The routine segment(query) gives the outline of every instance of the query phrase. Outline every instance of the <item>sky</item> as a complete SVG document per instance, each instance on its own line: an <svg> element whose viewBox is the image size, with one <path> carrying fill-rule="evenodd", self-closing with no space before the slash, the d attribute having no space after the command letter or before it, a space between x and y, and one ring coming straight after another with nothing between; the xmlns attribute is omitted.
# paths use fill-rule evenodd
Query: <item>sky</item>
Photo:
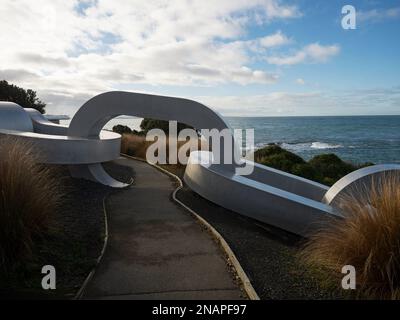
<svg viewBox="0 0 400 320"><path fill-rule="evenodd" d="M345 1L327 0L149 0L90 0L86 1L64 0L0 0L0 78L22 87L34 89L47 105L47 113L73 115L82 104L93 96L106 91L120 90L190 98L203 103L225 116L295 116L400 114L400 1L349 0ZM356 29L342 29L343 5L352 5L356 10Z"/></svg>

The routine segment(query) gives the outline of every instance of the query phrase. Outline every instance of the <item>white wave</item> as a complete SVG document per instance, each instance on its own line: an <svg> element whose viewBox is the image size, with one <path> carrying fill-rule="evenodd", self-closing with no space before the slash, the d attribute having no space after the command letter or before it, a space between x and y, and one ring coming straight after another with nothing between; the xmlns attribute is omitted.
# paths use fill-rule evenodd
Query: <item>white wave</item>
<svg viewBox="0 0 400 320"><path fill-rule="evenodd" d="M314 149L333 149L342 147L342 145L338 144L330 144L322 142L314 142L311 144L311 148Z"/></svg>
<svg viewBox="0 0 400 320"><path fill-rule="evenodd" d="M277 143L277 146L278 145L284 149L294 152L301 152L315 149L319 150L328 149L332 149L344 147L342 145L338 144L330 144L316 141L316 142L293 143L287 143L283 142L281 143ZM258 143L254 146L250 146L252 147L246 146L245 148L241 147L240 148L242 152L245 151L248 153L250 153L263 148L269 145L269 143Z"/></svg>
<svg viewBox="0 0 400 320"><path fill-rule="evenodd" d="M298 143L294 144L290 143L282 143L281 146L283 148L291 151L298 152L315 149L323 150L324 149L331 149L340 148L343 146L339 144L331 144L317 141L317 142Z"/></svg>
<svg viewBox="0 0 400 320"><path fill-rule="evenodd" d="M311 148L311 143L295 143L297 144L291 143L281 143L280 146L285 149L290 151L299 152L303 151L308 150Z"/></svg>

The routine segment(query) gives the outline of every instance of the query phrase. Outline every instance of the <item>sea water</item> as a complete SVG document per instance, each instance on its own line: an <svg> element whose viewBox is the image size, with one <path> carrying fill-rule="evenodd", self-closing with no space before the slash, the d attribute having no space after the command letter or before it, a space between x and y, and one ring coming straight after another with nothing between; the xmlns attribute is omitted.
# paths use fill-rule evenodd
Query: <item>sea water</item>
<svg viewBox="0 0 400 320"><path fill-rule="evenodd" d="M297 154L306 159L322 153L333 153L345 160L357 163L369 162L378 163L400 163L400 116L334 116L330 117L256 117L252 118L238 117L231 117L225 118L232 128L255 128L255 145L257 149L269 143L277 143L282 147Z"/></svg>

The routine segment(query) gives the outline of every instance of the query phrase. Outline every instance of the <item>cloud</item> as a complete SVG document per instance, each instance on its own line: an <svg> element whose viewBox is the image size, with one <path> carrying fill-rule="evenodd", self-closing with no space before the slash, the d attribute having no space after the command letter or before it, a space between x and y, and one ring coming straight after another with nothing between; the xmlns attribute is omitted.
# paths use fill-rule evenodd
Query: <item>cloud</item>
<svg viewBox="0 0 400 320"><path fill-rule="evenodd" d="M319 63L328 61L332 57L336 55L340 52L340 47L337 45L331 45L323 46L318 43L314 43L304 47L300 50L291 55L281 56L272 56L265 58L269 64L282 65L293 65L301 63Z"/></svg>
<svg viewBox="0 0 400 320"><path fill-rule="evenodd" d="M287 92L272 92L264 95L238 96L196 96L194 99L203 103L218 111L224 115L231 116L266 116L289 115L298 113L301 109L303 105L315 105L320 98L320 93L316 92L293 93Z"/></svg>
<svg viewBox="0 0 400 320"><path fill-rule="evenodd" d="M270 48L285 45L291 43L291 40L285 35L281 32L280 31L274 34L257 39L259 44L262 48Z"/></svg>
<svg viewBox="0 0 400 320"><path fill-rule="evenodd" d="M21 62L25 63L30 64L30 63L38 65L61 67L66 67L69 65L69 61L65 58L57 57L59 58L46 57L39 54L33 53L19 53L18 55L21 61Z"/></svg>
<svg viewBox="0 0 400 320"><path fill-rule="evenodd" d="M322 91L300 92L272 92L262 95L240 96L194 96L193 99L201 102L227 116L304 116L327 115L362 115L369 114L373 115L390 114L400 114L400 87L393 87L391 88L376 88L360 90L354 90L330 92Z"/></svg>
<svg viewBox="0 0 400 320"><path fill-rule="evenodd" d="M0 68L0 80L14 81L31 80L36 80L40 77L36 74L22 69L5 69L1 70Z"/></svg>
<svg viewBox="0 0 400 320"><path fill-rule="evenodd" d="M270 74L263 71L257 70L252 70L249 68L245 67L241 67L240 69L232 71L230 75L234 81L241 84L258 83L264 83L268 84L277 82L278 76L276 75Z"/></svg>
<svg viewBox="0 0 400 320"><path fill-rule="evenodd" d="M392 7L394 8L382 9L375 9L363 11L364 10L357 11L357 15L356 18L358 22L369 22L373 23L380 22L385 20L396 19L400 17L400 7Z"/></svg>
<svg viewBox="0 0 400 320"><path fill-rule="evenodd" d="M305 80L301 78L297 78L299 79L296 79L296 83L300 85L305 85Z"/></svg>

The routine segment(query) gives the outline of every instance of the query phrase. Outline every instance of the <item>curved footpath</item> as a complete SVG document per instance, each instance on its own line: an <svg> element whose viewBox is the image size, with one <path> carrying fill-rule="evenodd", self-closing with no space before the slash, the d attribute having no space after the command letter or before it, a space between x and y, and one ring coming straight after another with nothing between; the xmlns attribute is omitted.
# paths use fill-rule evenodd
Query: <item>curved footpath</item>
<svg viewBox="0 0 400 320"><path fill-rule="evenodd" d="M226 260L220 248L208 232L201 227L184 209L171 201L171 194L175 188L170 177L144 162L128 159L118 159L117 164L132 167L136 174L134 185L124 190L111 194L106 202L108 218L109 238L105 253L93 277L83 292L84 299L243 299L243 294L230 273Z"/></svg>

